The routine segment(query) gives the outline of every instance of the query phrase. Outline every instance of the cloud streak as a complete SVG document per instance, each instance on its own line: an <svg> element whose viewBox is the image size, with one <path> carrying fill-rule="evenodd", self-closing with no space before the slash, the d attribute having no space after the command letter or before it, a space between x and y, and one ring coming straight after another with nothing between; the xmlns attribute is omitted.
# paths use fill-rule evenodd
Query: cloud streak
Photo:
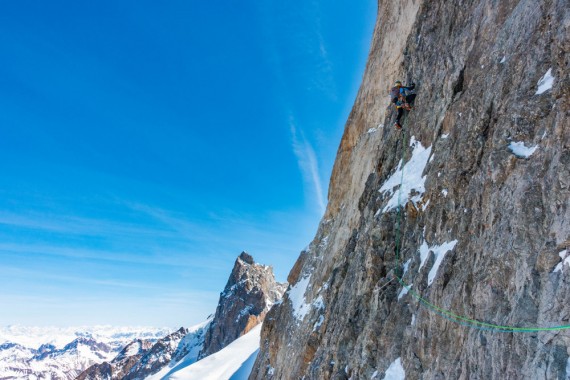
<svg viewBox="0 0 570 380"><path fill-rule="evenodd" d="M69 283L76 285L79 284L83 284L110 287L113 288L120 288L137 289L163 291L162 292L166 293L172 290L168 288L169 287L152 285L145 282L108 279L101 279L95 278L64 275L57 274L46 270L36 270L22 269L21 267L7 266L0 267L0 274L6 278L11 276L23 278L33 278L36 280L45 280Z"/></svg>
<svg viewBox="0 0 570 380"><path fill-rule="evenodd" d="M315 9L314 10L315 19L314 24L315 28L314 30L316 37L316 43L318 46L318 51L317 55L320 61L318 65L318 80L316 83L318 89L336 102L338 99L338 93L333 70L333 63L329 57L329 55L324 36L322 30L321 13L319 2L313 0L312 5Z"/></svg>
<svg viewBox="0 0 570 380"><path fill-rule="evenodd" d="M323 193L320 176L319 174L318 161L314 150L310 143L306 140L302 131L297 132L297 129L293 120L291 120L290 123L293 150L295 155L305 183L308 187L312 189L313 195L320 213L324 214L326 206L325 198Z"/></svg>

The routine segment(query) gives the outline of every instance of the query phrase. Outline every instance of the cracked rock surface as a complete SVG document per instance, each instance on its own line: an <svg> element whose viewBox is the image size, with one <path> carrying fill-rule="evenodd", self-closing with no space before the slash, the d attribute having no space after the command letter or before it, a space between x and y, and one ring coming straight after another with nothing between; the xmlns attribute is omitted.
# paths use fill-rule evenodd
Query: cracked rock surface
<svg viewBox="0 0 570 380"><path fill-rule="evenodd" d="M328 208L313 242L300 255L288 278L289 287L282 301L267 313L262 332L261 348L250 379L383 379L388 371L404 373L406 379L569 379L570 330L527 332L497 332L495 328L451 321L418 300L419 296L445 311L489 324L530 328L570 325L570 7L565 0L443 1L404 0L396 2L379 1L378 16L364 78L340 144L330 184ZM414 109L403 117L403 131L392 129L395 113L386 94L396 79L416 82L417 96ZM395 277L401 277L409 289Z"/></svg>

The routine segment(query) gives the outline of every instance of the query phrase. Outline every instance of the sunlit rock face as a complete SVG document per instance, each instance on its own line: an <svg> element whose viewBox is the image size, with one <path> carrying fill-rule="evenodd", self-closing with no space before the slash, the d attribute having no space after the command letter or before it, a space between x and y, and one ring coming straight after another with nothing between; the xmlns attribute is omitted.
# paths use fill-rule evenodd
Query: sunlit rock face
<svg viewBox="0 0 570 380"><path fill-rule="evenodd" d="M272 267L255 263L253 257L243 251L235 262L234 266L224 290L221 294L215 315L205 336L204 347L199 356L201 358L217 352L239 337L245 334L262 321L273 304L280 300L287 285L276 282Z"/></svg>
<svg viewBox="0 0 570 380"><path fill-rule="evenodd" d="M570 324L570 81L569 77L570 11L567 1L437 1L405 0L396 2L379 1L378 16L366 71L340 145L331 179L328 208L313 242L303 251L288 278L290 285L281 303L272 307L263 324L261 348L250 379L371 379L396 378L420 379L569 379L570 330L500 333L495 325L536 328ZM396 117L387 93L397 79L416 83L417 95L414 109L404 115L402 132L391 127ZM448 313L467 318L459 321Z"/></svg>

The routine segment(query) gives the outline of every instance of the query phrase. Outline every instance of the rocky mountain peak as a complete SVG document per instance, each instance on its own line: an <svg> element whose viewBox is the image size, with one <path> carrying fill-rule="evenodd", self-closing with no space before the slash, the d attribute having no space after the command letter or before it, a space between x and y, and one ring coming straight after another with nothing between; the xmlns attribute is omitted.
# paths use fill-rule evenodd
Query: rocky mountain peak
<svg viewBox="0 0 570 380"><path fill-rule="evenodd" d="M276 282L273 271L271 267L255 263L253 257L246 252L242 252L235 261L234 266L224 290L221 294L216 312L205 337L204 348L198 357L202 358L218 351L239 337L245 334L258 324L262 322L272 305L280 299L287 285Z"/></svg>
<svg viewBox="0 0 570 380"><path fill-rule="evenodd" d="M238 259L250 265L254 265L254 261L253 257L246 252L244 251L239 255ZM236 260L236 264L240 261Z"/></svg>
<svg viewBox="0 0 570 380"><path fill-rule="evenodd" d="M182 328L154 342L137 339L126 345L113 360L91 366L78 377L79 380L135 380L149 377L164 378L180 366L185 367L204 357L220 350L262 322L269 309L281 298L286 286L275 281L273 271L271 267L255 263L253 257L243 251L236 259L224 290L221 294L215 315L203 323L190 329Z"/></svg>
<svg viewBox="0 0 570 380"><path fill-rule="evenodd" d="M264 272L256 269L260 269L262 266L256 265L252 256L245 252L242 252L235 261L234 266L226 284L224 290L222 294L226 293L226 291L232 291L238 287L241 282L245 283L249 281L250 286L257 275ZM251 287L247 288L250 289Z"/></svg>
<svg viewBox="0 0 570 380"><path fill-rule="evenodd" d="M52 344L46 343L44 344L42 344L37 350L38 354L42 354L54 351L56 350L56 346Z"/></svg>
<svg viewBox="0 0 570 380"><path fill-rule="evenodd" d="M119 353L112 361L112 363L116 363L121 361L128 357L138 355L142 355L148 351L153 345L153 342L147 340L141 339L136 339L130 343L123 348Z"/></svg>

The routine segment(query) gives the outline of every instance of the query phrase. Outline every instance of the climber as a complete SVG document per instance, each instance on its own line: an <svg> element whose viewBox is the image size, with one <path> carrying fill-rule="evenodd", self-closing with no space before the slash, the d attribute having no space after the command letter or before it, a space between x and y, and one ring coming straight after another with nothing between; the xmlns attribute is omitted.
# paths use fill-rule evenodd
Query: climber
<svg viewBox="0 0 570 380"><path fill-rule="evenodd" d="M402 82L398 80L395 82L395 86L391 89L390 94L392 103L396 106L397 112L397 116L395 124L396 128L400 129L401 127L400 121L404 110L410 111L412 109L416 94L410 92L414 90L415 86L413 82L408 86L402 86Z"/></svg>

